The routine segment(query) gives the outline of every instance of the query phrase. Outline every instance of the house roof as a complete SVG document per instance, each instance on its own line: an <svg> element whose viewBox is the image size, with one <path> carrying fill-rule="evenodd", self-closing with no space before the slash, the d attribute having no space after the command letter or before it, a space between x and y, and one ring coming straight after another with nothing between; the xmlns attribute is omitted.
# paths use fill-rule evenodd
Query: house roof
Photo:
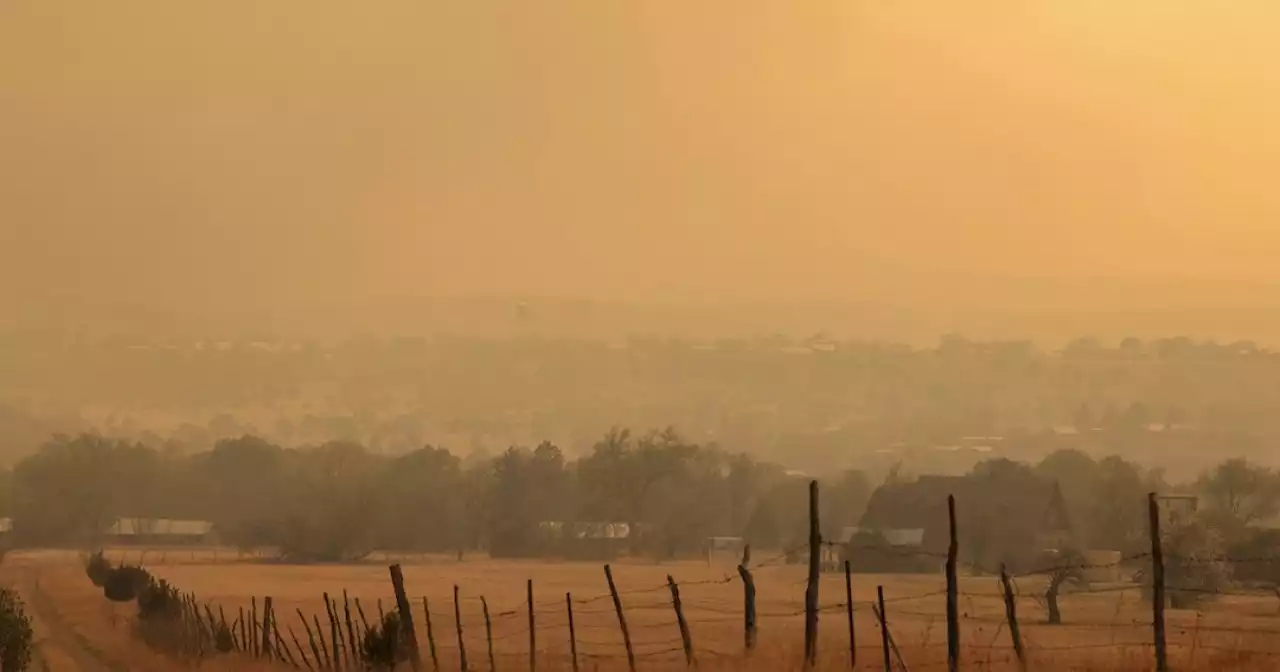
<svg viewBox="0 0 1280 672"><path fill-rule="evenodd" d="M208 535L213 530L213 523L208 521L140 518L119 518L111 527L106 530L106 535L117 536L132 536L153 535L198 537Z"/></svg>
<svg viewBox="0 0 1280 672"><path fill-rule="evenodd" d="M998 476L922 476L915 481L883 485L874 492L859 525L863 529L890 530L919 530L934 529L947 524L947 496L955 495L958 519L974 521L1001 521L1006 524L1048 531L1062 531L1071 529L1056 481L1031 474Z"/></svg>

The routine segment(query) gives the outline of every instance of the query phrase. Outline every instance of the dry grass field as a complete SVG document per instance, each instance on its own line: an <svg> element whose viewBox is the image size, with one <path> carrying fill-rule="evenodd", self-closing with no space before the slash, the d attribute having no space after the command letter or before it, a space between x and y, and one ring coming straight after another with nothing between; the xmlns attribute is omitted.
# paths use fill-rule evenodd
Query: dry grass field
<svg viewBox="0 0 1280 672"><path fill-rule="evenodd" d="M423 599L427 597L441 670L460 669L452 586L459 585L463 638L471 670L489 670L490 662L481 597L487 601L492 624L493 662L498 670L526 669L529 643L526 580L533 579L538 669L571 669L565 593L572 593L580 667L584 670L626 670L625 650L602 568L593 564L426 557L386 559L402 562L424 657L430 670ZM799 669L803 634L804 569L775 563L755 569L760 641L751 659L743 660L743 588L731 563L682 562L658 564L624 561L613 566L640 672L684 667L681 641L666 581L669 573L679 584L699 669ZM328 625L321 594L358 599L369 621L395 604L386 564L296 566L237 560L233 553L132 551L127 556L232 617L255 598L271 595L285 640L290 629L307 642L298 611ZM37 618L38 670L171 670L190 666L152 652L130 635L131 607L110 605L87 580L74 553L12 554L4 564L5 579L19 586ZM1045 626L1046 613L1034 595L1043 592L1043 581L1022 579L1017 587L1019 616L1032 670L1152 670L1150 608L1135 587L1094 585L1092 592L1063 597L1064 626ZM1274 596L1241 594L1224 595L1201 611L1168 611L1170 661L1176 670L1273 670L1280 666L1280 604ZM853 576L858 668L883 668L880 632L871 610L877 585L884 585L891 632L910 670L945 669L946 635L942 576ZM997 580L987 577L965 577L960 581L964 669L1017 670ZM843 574L824 575L821 589L820 668L849 669L850 657ZM226 657L200 663L203 669L255 669L255 664Z"/></svg>

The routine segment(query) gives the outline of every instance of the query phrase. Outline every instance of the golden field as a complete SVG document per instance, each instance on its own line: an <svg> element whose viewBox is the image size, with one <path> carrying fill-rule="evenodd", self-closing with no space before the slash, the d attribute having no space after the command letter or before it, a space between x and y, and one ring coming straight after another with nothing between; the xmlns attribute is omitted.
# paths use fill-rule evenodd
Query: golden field
<svg viewBox="0 0 1280 672"><path fill-rule="evenodd" d="M452 586L459 586L463 640L471 670L490 669L482 596L490 609L494 664L498 670L527 669L529 644L526 581L532 579L538 669L571 669L565 594L572 594L581 670L626 670L627 661L617 618L600 564L411 556L378 559L357 565L284 565L241 559L234 552L131 550L110 552L111 558L138 562L232 619L254 599L272 596L283 638L296 634L311 657L299 609L313 625L317 616L330 639L322 595L351 598L353 620L359 622L356 599L370 622L395 603L386 563L401 562L427 669L431 669L423 601L426 597L441 670L460 669ZM773 563L755 569L759 642L753 655L744 659L743 587L729 559L719 562L618 562L612 565L640 671L682 668L685 662L666 576L678 582L698 666L703 669L797 669L802 659L804 568ZM12 553L2 568L5 580L18 586L37 620L38 670L172 670L195 665L166 658L148 649L130 635L132 606L109 604L84 576L78 555L66 552ZM1045 611L1035 596L1044 591L1042 578L1017 581L1019 619L1031 670L1142 670L1154 668L1149 606L1135 588L1122 585L1094 586L1092 592L1066 595L1061 602L1065 625L1045 626ZM1200 611L1169 610L1167 623L1173 669L1268 670L1280 668L1280 604L1274 596L1237 594L1223 595ZM944 585L940 575L853 575L857 666L866 669L883 669L880 632L871 608L878 585L884 585L890 631L909 669L945 669L946 641ZM997 579L962 577L960 603L964 669L1017 670ZM843 574L824 574L821 586L820 668L847 670L851 662ZM225 656L200 662L202 670L271 669L268 665Z"/></svg>

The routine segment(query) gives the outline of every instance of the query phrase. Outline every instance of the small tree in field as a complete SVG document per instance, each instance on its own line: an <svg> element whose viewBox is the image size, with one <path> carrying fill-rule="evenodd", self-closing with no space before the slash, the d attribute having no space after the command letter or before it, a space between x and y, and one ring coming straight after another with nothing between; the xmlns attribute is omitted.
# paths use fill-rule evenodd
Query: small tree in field
<svg viewBox="0 0 1280 672"><path fill-rule="evenodd" d="M1048 613L1048 625L1058 625L1062 623L1062 618L1058 600L1063 587L1070 585L1087 589L1088 581L1085 575L1085 558L1077 551L1068 549L1060 552L1046 554L1042 561L1048 569L1049 582L1045 595L1045 606Z"/></svg>
<svg viewBox="0 0 1280 672"><path fill-rule="evenodd" d="M1205 602L1215 599L1229 584L1230 571L1225 561L1225 546L1221 534L1198 518L1175 525L1162 538L1165 572L1165 590L1170 608L1179 609L1192 609ZM1151 579L1149 569L1142 572L1144 595L1148 600L1151 596Z"/></svg>
<svg viewBox="0 0 1280 672"><path fill-rule="evenodd" d="M7 672L21 672L29 668L33 649L31 622L24 610L24 605L16 592L8 588L0 588L0 670Z"/></svg>

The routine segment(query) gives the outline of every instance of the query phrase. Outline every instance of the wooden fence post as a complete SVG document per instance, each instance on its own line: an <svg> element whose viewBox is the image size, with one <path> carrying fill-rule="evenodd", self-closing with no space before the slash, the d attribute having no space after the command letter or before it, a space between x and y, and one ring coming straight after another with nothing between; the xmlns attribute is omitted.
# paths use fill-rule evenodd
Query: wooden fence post
<svg viewBox="0 0 1280 672"><path fill-rule="evenodd" d="M490 672L496 672L496 665L493 646L493 641L491 620L486 598L483 595L480 597L485 625L487 648L489 667Z"/></svg>
<svg viewBox="0 0 1280 672"><path fill-rule="evenodd" d="M273 616L273 598L270 596L265 596L263 602L263 615L260 650L263 656L269 658L273 657L272 651L273 643L271 635L271 624Z"/></svg>
<svg viewBox="0 0 1280 672"><path fill-rule="evenodd" d="M460 658L459 659L461 672L468 672L468 663L460 611L459 587L455 584L453 588L454 598L456 632Z"/></svg>
<svg viewBox="0 0 1280 672"><path fill-rule="evenodd" d="M287 628L295 647L301 656L304 663L308 670L315 671L305 652L299 642L291 626L290 626Z"/></svg>
<svg viewBox="0 0 1280 672"><path fill-rule="evenodd" d="M529 668L530 672L536 672L536 654L537 650L536 637L536 632L535 611L532 579L527 579L527 603L528 607L527 614L528 618L529 640Z"/></svg>
<svg viewBox="0 0 1280 672"><path fill-rule="evenodd" d="M745 653L749 656L755 647L756 635L755 587L753 577L745 564L738 565L738 572L743 582L744 594L744 641Z"/></svg>
<svg viewBox="0 0 1280 672"><path fill-rule="evenodd" d="M884 667L885 672L892 672L892 660L890 646L890 639L887 622L887 615L885 609L883 586L877 586L877 599L878 607L875 611L880 624Z"/></svg>
<svg viewBox="0 0 1280 672"><path fill-rule="evenodd" d="M324 659L326 662L328 669L334 669L336 652L331 656L330 649L326 642L324 632L318 619L317 615L313 614L312 618L314 622L317 637L319 641L321 651L324 655Z"/></svg>
<svg viewBox="0 0 1280 672"><path fill-rule="evenodd" d="M846 559L844 563L846 590L846 605L850 653L850 664L851 668L856 668L857 662L857 656L856 637L854 617L854 604L852 588L851 569L851 562Z"/></svg>
<svg viewBox="0 0 1280 672"><path fill-rule="evenodd" d="M407 597L401 566L397 563L388 567L395 594L402 632L409 649L411 667L414 672L421 672L422 664L412 613L412 606Z"/></svg>
<svg viewBox="0 0 1280 672"><path fill-rule="evenodd" d="M428 639L429 651L433 666L433 672L439 672L440 668L430 609L428 600L425 596L422 598L424 613L426 634Z"/></svg>
<svg viewBox="0 0 1280 672"><path fill-rule="evenodd" d="M573 607L571 593L567 592L565 596L567 613L570 644L570 650L573 672L579 672L579 665L577 651L576 633L574 619Z"/></svg>
<svg viewBox="0 0 1280 672"><path fill-rule="evenodd" d="M321 655L320 649L316 641L315 636L308 621L300 608L298 608L297 613L307 633L309 644L316 662L316 667L320 669L325 669L325 660Z"/></svg>
<svg viewBox="0 0 1280 672"><path fill-rule="evenodd" d="M807 585L805 595L805 666L812 667L816 665L817 651L819 587L821 564L821 540L819 518L818 491L818 482L815 480L810 483L809 494L809 568Z"/></svg>
<svg viewBox="0 0 1280 672"><path fill-rule="evenodd" d="M1152 569L1152 594L1153 628L1156 663L1156 672L1167 672L1168 668L1165 622L1165 573L1160 526L1160 509L1156 493L1152 492L1148 496L1148 511Z"/></svg>
<svg viewBox="0 0 1280 672"><path fill-rule="evenodd" d="M618 620L626 651L628 662L630 672L635 672L636 666L634 653L629 631L625 617L623 607L613 577L610 565L606 564L604 570Z"/></svg>
<svg viewBox="0 0 1280 672"><path fill-rule="evenodd" d="M257 603L256 596L251 596L250 620L249 629L252 635L249 641L251 642L252 653L255 658L261 655L258 638L259 628L259 621L257 617Z"/></svg>
<svg viewBox="0 0 1280 672"><path fill-rule="evenodd" d="M247 626L244 606L239 606L239 616L238 620L239 626L239 639L242 651L248 654L252 654L252 645L247 636Z"/></svg>
<svg viewBox="0 0 1280 672"><path fill-rule="evenodd" d="M957 563L958 559L958 535L956 519L955 499L953 495L949 495L947 500L950 537L949 541L946 565L947 597L946 595L948 650L948 672L957 672L959 666L960 642Z"/></svg>
<svg viewBox="0 0 1280 672"><path fill-rule="evenodd" d="M363 653L357 642L354 630L349 598L347 590L343 589L344 607L344 619L347 632L348 647L353 666L358 667L362 664L363 658Z"/></svg>
<svg viewBox="0 0 1280 672"><path fill-rule="evenodd" d="M679 630L685 655L687 666L692 666L694 662L693 652L690 632L684 615L678 586L671 575L667 575L668 586L672 596L672 601L676 616Z"/></svg>
<svg viewBox="0 0 1280 672"><path fill-rule="evenodd" d="M1001 581L1011 639L1019 665L1020 670L1026 671L1026 659L1016 611L1016 601L1006 567L1002 562L1001 569Z"/></svg>
<svg viewBox="0 0 1280 672"><path fill-rule="evenodd" d="M341 670L342 664L345 656L340 649L345 648L337 615L336 606L336 602L331 601L329 594L326 592L322 594L325 604L327 617L330 625L330 639L332 643L334 651L334 670Z"/></svg>

